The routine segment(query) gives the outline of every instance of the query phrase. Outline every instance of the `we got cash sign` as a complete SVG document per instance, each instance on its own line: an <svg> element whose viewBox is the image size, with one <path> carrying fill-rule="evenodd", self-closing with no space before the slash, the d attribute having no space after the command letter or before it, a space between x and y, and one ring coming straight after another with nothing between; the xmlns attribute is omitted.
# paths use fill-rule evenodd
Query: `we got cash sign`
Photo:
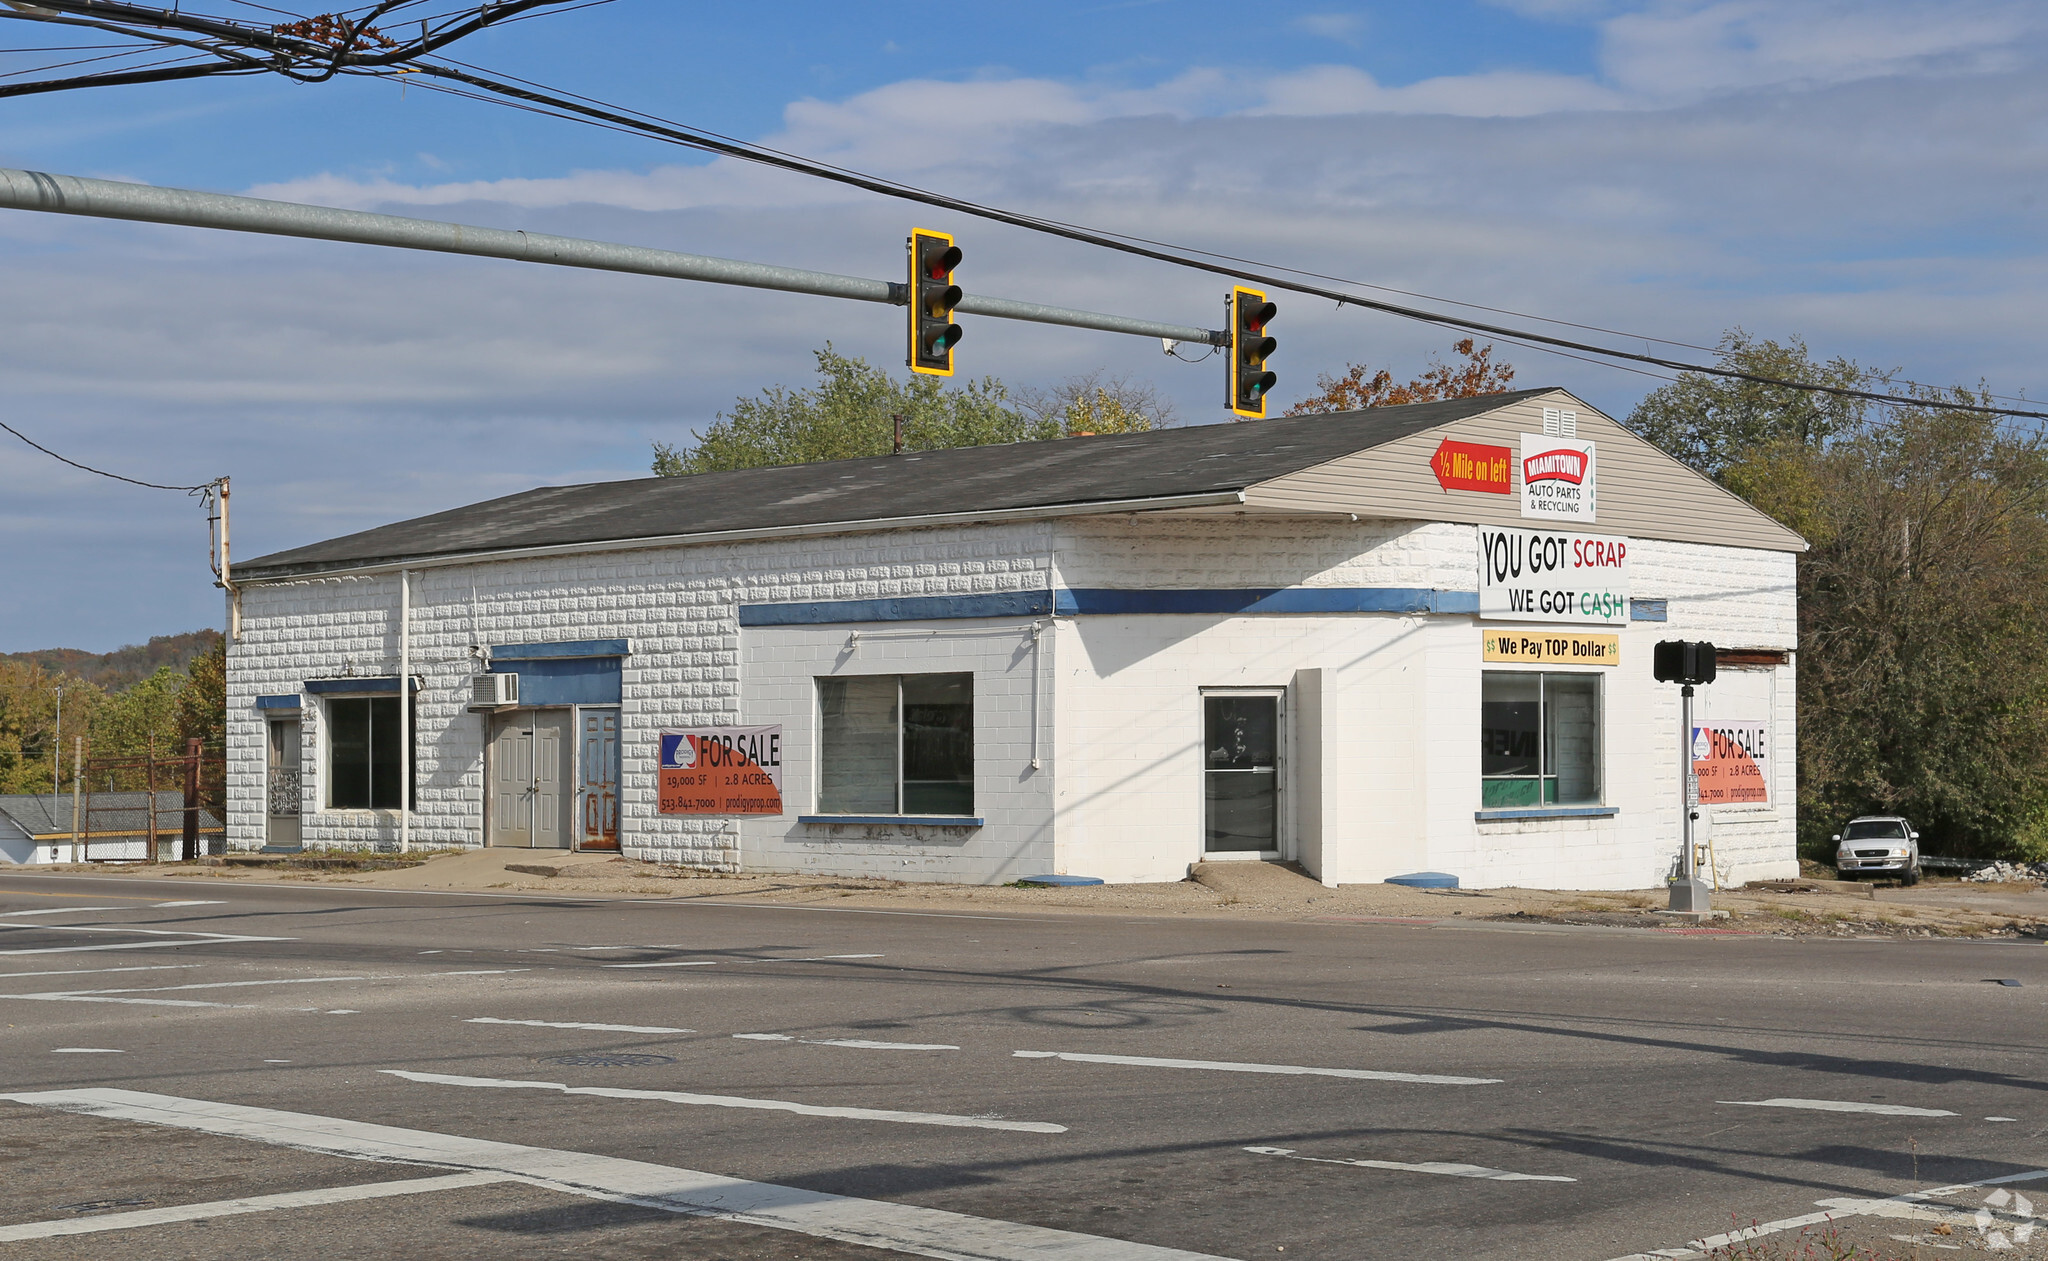
<svg viewBox="0 0 2048 1261"><path fill-rule="evenodd" d="M1610 536L1516 528L1479 527L1479 616L1485 619L1623 626L1628 619L1630 539Z"/></svg>
<svg viewBox="0 0 2048 1261"><path fill-rule="evenodd" d="M781 815L783 811L780 783L782 768L782 727L770 726L698 728L660 731L658 775L658 813L669 815Z"/></svg>

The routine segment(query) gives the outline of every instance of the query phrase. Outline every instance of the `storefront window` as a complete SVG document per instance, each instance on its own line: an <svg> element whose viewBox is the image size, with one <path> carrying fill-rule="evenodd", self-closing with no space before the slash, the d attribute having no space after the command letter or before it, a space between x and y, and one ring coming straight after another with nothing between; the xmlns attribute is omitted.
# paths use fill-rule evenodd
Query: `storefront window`
<svg viewBox="0 0 2048 1261"><path fill-rule="evenodd" d="M974 807L972 674L832 677L818 680L821 722L819 808L823 814L971 815Z"/></svg>
<svg viewBox="0 0 2048 1261"><path fill-rule="evenodd" d="M1483 672L1482 677L1481 733L1482 809L1599 804L1601 796L1601 723L1600 678L1596 675L1523 672Z"/></svg>
<svg viewBox="0 0 2048 1261"><path fill-rule="evenodd" d="M397 809L400 805L399 699L395 696L331 698L327 703L328 737L328 806L337 809ZM417 710L413 711L416 734Z"/></svg>

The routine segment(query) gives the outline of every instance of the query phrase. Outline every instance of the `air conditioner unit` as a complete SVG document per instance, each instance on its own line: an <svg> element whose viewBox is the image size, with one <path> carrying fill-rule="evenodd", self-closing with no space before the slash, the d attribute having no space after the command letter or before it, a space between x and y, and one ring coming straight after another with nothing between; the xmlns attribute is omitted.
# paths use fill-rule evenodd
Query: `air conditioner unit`
<svg viewBox="0 0 2048 1261"><path fill-rule="evenodd" d="M472 706L493 708L519 705L519 675L515 673L487 673L473 678Z"/></svg>

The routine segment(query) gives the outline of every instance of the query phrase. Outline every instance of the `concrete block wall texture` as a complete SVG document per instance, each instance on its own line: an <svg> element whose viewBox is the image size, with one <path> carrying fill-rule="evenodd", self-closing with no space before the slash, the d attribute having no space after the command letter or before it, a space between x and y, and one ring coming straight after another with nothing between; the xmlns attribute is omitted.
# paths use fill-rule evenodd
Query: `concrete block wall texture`
<svg viewBox="0 0 2048 1261"><path fill-rule="evenodd" d="M977 674L977 777L986 784L987 828L849 832L778 821L656 816L653 733L664 727L773 722L810 727L816 676L835 672L851 626L740 629L739 605L1090 587L1166 589L1325 586L1474 590L1478 560L1473 527L1452 524L1237 516L1077 518L508 560L414 572L413 671L422 677L416 845L481 844L483 721L465 710L476 645L623 638L622 840L629 855L716 869L749 867L937 879L1008 879L1048 868L1118 880L1178 880L1200 851L1201 688L1292 685L1297 670L1320 670L1324 727L1323 876L1347 884L1430 867L1459 871L1469 883L1641 888L1661 881L1677 851L1677 689L1649 683L1649 648L1658 638L1709 638L1728 646L1793 648L1796 639L1792 554L1636 540L1631 557L1635 594L1670 599L1670 621L1628 626L1622 666L1603 673L1608 799L1623 808L1614 819L1477 824L1480 627L1475 617L1395 614L1087 617L1057 620L1039 642L1040 693L1018 673L1033 656L972 623L890 624L862 650L864 663L963 661ZM396 574L251 586L230 667L230 841L243 849L262 844L263 728L255 696L299 692L305 679L396 674ZM1730 880L1791 873L1795 793L1791 667L1773 680L1779 745L1772 807L1724 820L1715 847ZM311 847L389 844L397 832L391 813L325 811L319 704L304 709L304 840ZM784 787L795 813L812 791L809 739L790 739ZM1041 771L1028 772L1032 703L1037 704Z"/></svg>
<svg viewBox="0 0 2048 1261"><path fill-rule="evenodd" d="M466 712L470 677L481 670L471 646L623 638L632 642L622 681L621 758L622 843L629 855L731 871L739 860L739 829L735 820L655 815L655 731L665 728L742 722L739 605L1042 590L1049 582L1050 527L1026 522L515 559L425 569L413 572L412 671L421 677L418 798L411 839L422 847L482 844L482 720ZM307 679L397 674L397 574L252 585L245 589L241 638L230 648L229 700L230 845L247 850L263 844L264 731L257 696L299 693ZM307 847L364 847L394 843L396 812L329 811L321 757L322 707L310 696L305 706L302 834Z"/></svg>

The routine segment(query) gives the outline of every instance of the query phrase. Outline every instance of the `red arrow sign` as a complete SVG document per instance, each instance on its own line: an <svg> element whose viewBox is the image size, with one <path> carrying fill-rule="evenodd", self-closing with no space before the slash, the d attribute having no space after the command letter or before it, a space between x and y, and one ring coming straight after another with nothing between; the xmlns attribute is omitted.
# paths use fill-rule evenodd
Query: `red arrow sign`
<svg viewBox="0 0 2048 1261"><path fill-rule="evenodd" d="M1444 439L1431 458L1431 468L1443 490L1465 490L1506 495L1512 493L1513 452L1509 447L1463 442Z"/></svg>

